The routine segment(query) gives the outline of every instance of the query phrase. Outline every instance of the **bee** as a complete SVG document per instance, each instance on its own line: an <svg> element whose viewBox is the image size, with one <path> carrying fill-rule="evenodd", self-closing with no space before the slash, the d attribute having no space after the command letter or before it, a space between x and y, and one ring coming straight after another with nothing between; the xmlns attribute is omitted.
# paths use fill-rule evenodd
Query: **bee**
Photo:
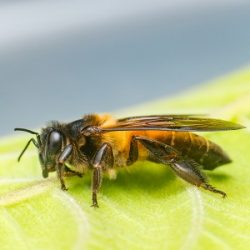
<svg viewBox="0 0 250 250"><path fill-rule="evenodd" d="M205 174L202 170L213 170L219 166L232 162L229 157L220 146L193 132L232 130L244 128L244 126L227 121L194 115L160 115L138 116L116 119L109 115L89 114L78 120L68 123L62 123L55 121L50 122L46 127L42 129L40 134L31 130L23 128L15 128L16 131L22 131L30 133L37 137L29 140L18 158L19 162L31 142L37 148L42 171L43 178L47 178L50 172L56 171L62 190L67 190L64 179L65 176L72 176L76 175L80 176L90 170L92 171L92 206L98 207L97 194L101 186L102 180L102 174L116 169L131 165L137 161L149 161L159 163L170 167L177 176L192 184L210 191L221 195L225 197L226 193L214 187L209 183Z"/></svg>

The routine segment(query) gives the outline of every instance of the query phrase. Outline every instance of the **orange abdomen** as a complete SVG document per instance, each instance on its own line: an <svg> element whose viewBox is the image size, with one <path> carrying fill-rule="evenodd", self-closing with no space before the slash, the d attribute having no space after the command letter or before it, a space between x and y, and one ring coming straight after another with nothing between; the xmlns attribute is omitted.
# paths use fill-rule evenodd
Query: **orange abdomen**
<svg viewBox="0 0 250 250"><path fill-rule="evenodd" d="M211 170L218 166L231 162L231 161L227 154L223 151L221 147L203 137L193 133L187 132L165 131L125 131L123 132L112 132L105 135L105 141L112 141L113 146L113 150L117 165L124 165L129 156L130 143L133 136L140 136L159 141L173 147L174 148L179 151L182 156L190 158L194 160L200 164L206 169ZM149 159L149 152L138 142L139 156L138 160L145 160Z"/></svg>
<svg viewBox="0 0 250 250"><path fill-rule="evenodd" d="M197 162L204 166L204 169L213 169L218 166L231 162L229 156L224 152L220 146L206 139L206 138L193 133L187 132L165 131L167 132L157 131L147 131L144 136L157 140L175 148L180 152L182 156L186 157L191 158Z"/></svg>
<svg viewBox="0 0 250 250"><path fill-rule="evenodd" d="M213 169L218 166L231 162L229 156L224 152L220 146L206 139L206 138L193 133L187 132L165 131L143 131L139 132L132 132L129 136L136 135L141 136L153 139L159 141L168 145L176 149L180 152L182 156L190 158L201 164L204 168L209 170ZM139 156L141 152L141 157L138 159L145 159L148 152L144 149L142 145L139 145Z"/></svg>

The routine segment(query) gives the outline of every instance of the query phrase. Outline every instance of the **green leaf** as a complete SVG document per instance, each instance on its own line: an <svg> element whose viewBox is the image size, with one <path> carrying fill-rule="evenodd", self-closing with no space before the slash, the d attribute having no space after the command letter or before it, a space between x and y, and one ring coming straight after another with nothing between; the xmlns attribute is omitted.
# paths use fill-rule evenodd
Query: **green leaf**
<svg viewBox="0 0 250 250"><path fill-rule="evenodd" d="M194 187L178 178L165 166L144 162L120 171L116 180L110 180L105 176L99 198L100 209L92 209L91 205L90 177L66 179L69 192L61 191L55 175L44 181L41 176L41 171L35 149L30 148L18 165L16 160L27 140L27 136L2 138L0 145L0 233L1 249L66 249L198 249L247 249L250 244L250 190L249 186L250 166L250 133L249 128L243 130L213 133L206 133L205 136L219 144L227 151L234 162L207 173L211 183L228 194L228 198L224 199L217 195ZM232 75L222 78L169 100L163 100L143 105L119 112L119 116L139 114L180 113L207 113L214 116L235 121L248 126L250 122L250 70L246 69Z"/></svg>

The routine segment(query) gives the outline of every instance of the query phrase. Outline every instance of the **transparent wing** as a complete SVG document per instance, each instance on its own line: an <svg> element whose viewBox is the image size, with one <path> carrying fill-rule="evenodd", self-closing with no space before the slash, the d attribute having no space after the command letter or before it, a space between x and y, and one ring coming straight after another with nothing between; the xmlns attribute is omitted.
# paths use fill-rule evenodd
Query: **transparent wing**
<svg viewBox="0 0 250 250"><path fill-rule="evenodd" d="M118 119L115 125L105 126L101 128L103 132L122 131L139 131L144 130L173 131L213 131L234 130L244 128L242 125L227 121L218 119L210 118L204 116L190 115L151 115L149 116L140 116L130 117Z"/></svg>

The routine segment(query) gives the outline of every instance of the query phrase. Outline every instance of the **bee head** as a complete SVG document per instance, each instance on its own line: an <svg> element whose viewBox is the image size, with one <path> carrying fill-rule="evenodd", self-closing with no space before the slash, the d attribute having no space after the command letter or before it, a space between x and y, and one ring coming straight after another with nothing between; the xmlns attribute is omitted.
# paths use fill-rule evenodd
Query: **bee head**
<svg viewBox="0 0 250 250"><path fill-rule="evenodd" d="M31 142L37 147L39 155L39 159L41 166L42 170L42 174L44 178L47 178L49 172L55 171L55 167L58 157L62 150L65 141L65 137L61 131L56 129L57 128L50 127L46 127L48 128L43 129L41 134L24 128L15 128L15 131L22 131L30 133L36 135L36 139L32 138L28 141L26 145L18 158L19 162L21 158L30 144Z"/></svg>

